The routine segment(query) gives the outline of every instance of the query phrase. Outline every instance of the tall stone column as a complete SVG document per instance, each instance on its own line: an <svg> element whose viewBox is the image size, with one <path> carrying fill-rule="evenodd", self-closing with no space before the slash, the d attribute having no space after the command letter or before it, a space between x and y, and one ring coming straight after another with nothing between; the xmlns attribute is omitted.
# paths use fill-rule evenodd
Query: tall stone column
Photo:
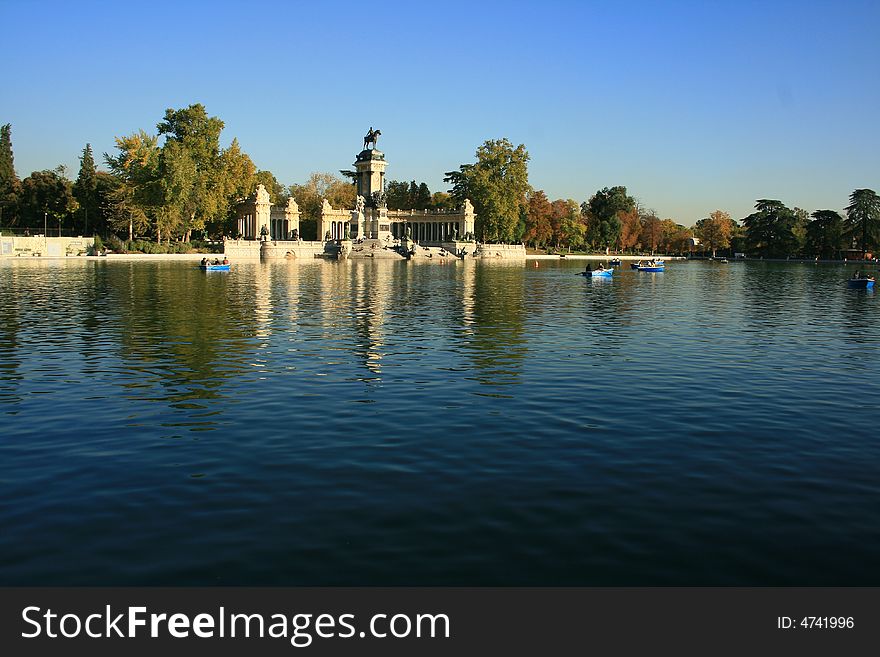
<svg viewBox="0 0 880 657"><path fill-rule="evenodd" d="M383 153L374 148L366 149L357 154L355 165L357 177L357 194L365 199L364 215L365 219L365 236L376 239L384 239L391 236L390 227L384 199L384 185L387 162Z"/></svg>

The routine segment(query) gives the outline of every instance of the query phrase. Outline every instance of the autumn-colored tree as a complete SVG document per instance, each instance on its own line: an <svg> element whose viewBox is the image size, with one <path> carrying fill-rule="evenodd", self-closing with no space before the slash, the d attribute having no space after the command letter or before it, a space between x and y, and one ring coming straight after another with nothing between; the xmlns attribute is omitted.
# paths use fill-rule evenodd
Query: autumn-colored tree
<svg viewBox="0 0 880 657"><path fill-rule="evenodd" d="M550 221L557 246L564 244L570 248L581 246L584 242L587 227L577 202L571 199L560 199L552 202Z"/></svg>
<svg viewBox="0 0 880 657"><path fill-rule="evenodd" d="M543 190L536 190L529 195L529 199L524 241L536 247L548 244L554 237L553 229L551 223L552 207L550 202Z"/></svg>
<svg viewBox="0 0 880 657"><path fill-rule="evenodd" d="M643 249L649 250L653 254L657 249L662 237L662 230L661 221L654 210L647 210L642 212L641 221L641 227L639 237L639 242Z"/></svg>
<svg viewBox="0 0 880 657"><path fill-rule="evenodd" d="M696 235L712 252L714 258L718 249L727 249L730 245L730 241L734 228L734 222L728 213L721 210L716 210L707 217L700 220L695 224L694 231Z"/></svg>
<svg viewBox="0 0 880 657"><path fill-rule="evenodd" d="M672 219L667 218L660 221L661 236L659 246L662 251L668 253L680 253L688 251L689 241L693 236L693 232L689 228L677 223Z"/></svg>
<svg viewBox="0 0 880 657"><path fill-rule="evenodd" d="M619 246L622 251L633 248L638 242L641 225L638 209L634 208L627 210L619 211L617 215L620 221L620 229Z"/></svg>
<svg viewBox="0 0 880 657"><path fill-rule="evenodd" d="M304 184L295 184L290 186L290 192L298 204L303 217L314 221L320 216L322 204L325 198L333 208L354 208L356 201L356 191L355 186L329 172L324 173L314 172Z"/></svg>

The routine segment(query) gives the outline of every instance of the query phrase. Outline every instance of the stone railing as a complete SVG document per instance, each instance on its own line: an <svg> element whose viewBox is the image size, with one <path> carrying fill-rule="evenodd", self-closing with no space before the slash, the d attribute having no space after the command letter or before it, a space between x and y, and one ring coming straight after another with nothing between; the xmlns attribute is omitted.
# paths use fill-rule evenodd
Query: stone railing
<svg viewBox="0 0 880 657"><path fill-rule="evenodd" d="M478 258L487 259L520 259L525 260L526 256L526 250L523 244L482 243L477 245L473 255Z"/></svg>
<svg viewBox="0 0 880 657"><path fill-rule="evenodd" d="M94 237L54 237L32 236L8 236L2 235L0 239L0 257L32 256L59 257L86 255L90 253L94 245Z"/></svg>

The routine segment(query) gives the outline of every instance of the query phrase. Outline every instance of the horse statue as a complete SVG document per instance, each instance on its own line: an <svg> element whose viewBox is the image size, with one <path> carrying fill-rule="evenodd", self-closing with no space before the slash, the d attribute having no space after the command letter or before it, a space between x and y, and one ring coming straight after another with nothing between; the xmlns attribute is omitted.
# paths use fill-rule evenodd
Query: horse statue
<svg viewBox="0 0 880 657"><path fill-rule="evenodd" d="M373 130L371 125L370 129L364 138L364 150L367 150L368 144L372 143L374 148L377 146L377 142L378 138L381 134L381 130Z"/></svg>

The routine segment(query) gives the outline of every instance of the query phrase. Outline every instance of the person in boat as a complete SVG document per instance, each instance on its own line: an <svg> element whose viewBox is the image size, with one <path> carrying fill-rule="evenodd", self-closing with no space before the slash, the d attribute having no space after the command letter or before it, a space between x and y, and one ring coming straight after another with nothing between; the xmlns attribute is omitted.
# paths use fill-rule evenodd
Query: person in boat
<svg viewBox="0 0 880 657"><path fill-rule="evenodd" d="M205 266L208 264L208 260L206 257L202 257L204 258L201 261L201 266Z"/></svg>
<svg viewBox="0 0 880 657"><path fill-rule="evenodd" d="M853 279L856 280L861 279L862 276L860 271L856 271L853 276Z"/></svg>
<svg viewBox="0 0 880 657"><path fill-rule="evenodd" d="M585 272L590 273L593 271L590 263L589 265L589 262L585 269Z"/></svg>
<svg viewBox="0 0 880 657"><path fill-rule="evenodd" d="M224 257L223 261L222 262L223 265L228 265L229 263L229 261L227 257Z"/></svg>
<svg viewBox="0 0 880 657"><path fill-rule="evenodd" d="M219 259L217 258L215 258L212 264L215 265L219 265L220 263Z"/></svg>

